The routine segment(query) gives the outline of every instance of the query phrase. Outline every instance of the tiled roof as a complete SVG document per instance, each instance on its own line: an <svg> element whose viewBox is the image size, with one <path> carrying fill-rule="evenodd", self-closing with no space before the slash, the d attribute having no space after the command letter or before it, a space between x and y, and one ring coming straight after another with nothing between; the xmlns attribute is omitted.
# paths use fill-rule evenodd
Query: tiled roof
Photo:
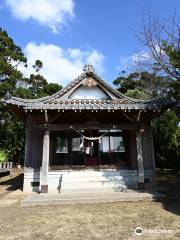
<svg viewBox="0 0 180 240"><path fill-rule="evenodd" d="M132 103L128 103L127 101L121 100L98 100L86 99L84 100L80 99L62 100L56 101L49 103L26 103L17 101L10 99L9 101L7 100L5 101L9 104L16 105L19 107L23 107L26 110L34 109L41 110L45 109L46 110L50 109L51 110L55 109L60 110L116 110L125 109L129 110L138 109L144 109L142 110L149 109L160 109L164 106L167 106L168 102L164 101L161 102L159 101Z"/></svg>
<svg viewBox="0 0 180 240"><path fill-rule="evenodd" d="M72 110L70 109L77 110L104 110L133 109L160 109L165 105L169 105L169 100L161 98L158 99L142 100L133 99L128 97L114 89L94 73L94 71L86 71L64 88L51 96L49 96L37 99L25 99L14 97L6 97L3 101L7 104L11 105L15 105L22 108L26 110L31 109L38 109L42 110L45 109ZM77 88L84 81L91 78L95 79L100 86L111 95L111 100L103 99L70 99L69 97L73 90Z"/></svg>

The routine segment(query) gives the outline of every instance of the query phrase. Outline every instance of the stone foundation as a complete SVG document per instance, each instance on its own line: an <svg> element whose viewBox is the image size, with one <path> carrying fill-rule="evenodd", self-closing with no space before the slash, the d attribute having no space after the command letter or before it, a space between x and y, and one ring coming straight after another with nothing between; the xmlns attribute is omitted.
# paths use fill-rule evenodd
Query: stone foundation
<svg viewBox="0 0 180 240"><path fill-rule="evenodd" d="M97 190L113 189L117 191L121 189L121 187L126 186L130 189L134 189L138 188L138 177L137 170L117 170L113 169L99 170L94 170L87 169L83 170L73 170L51 171L48 172L48 187L42 189L41 188L41 172L36 170L30 170L24 174L24 185L23 190L26 192L30 192L34 191L36 192L47 191L47 188L49 192L56 192L64 190L74 190L78 189L85 190L92 190L99 189ZM153 170L145 170L145 184L144 182L145 189L151 190L154 186L155 181L154 174Z"/></svg>

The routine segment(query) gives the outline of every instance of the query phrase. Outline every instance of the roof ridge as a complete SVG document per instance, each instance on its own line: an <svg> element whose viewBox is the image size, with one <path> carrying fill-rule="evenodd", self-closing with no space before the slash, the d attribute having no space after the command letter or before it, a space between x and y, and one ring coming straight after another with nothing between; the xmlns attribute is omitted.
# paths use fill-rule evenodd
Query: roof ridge
<svg viewBox="0 0 180 240"><path fill-rule="evenodd" d="M83 73L80 75L71 82L66 86L52 95L50 95L43 97L35 99L28 99L20 98L12 96L9 96L9 94L6 98L5 96L6 99L10 99L26 103L34 103L43 102L50 99L56 97L57 95L58 97L60 93L62 93L77 81L77 82L81 80L82 76L86 73Z"/></svg>
<svg viewBox="0 0 180 240"><path fill-rule="evenodd" d="M93 71L89 72L86 71L82 73L76 78L66 86L57 92L52 95L39 98L35 99L26 99L10 96L6 96L3 101L5 102L9 100L13 100L22 104L35 103L41 103L39 104L46 103L50 100L55 100L55 98L62 96L69 90L71 89L82 80L87 76L92 76L98 81L107 89L117 97L117 100L124 99L134 103L151 103L155 102L162 101L163 97L143 100L131 98L125 95L112 87L104 80L100 77Z"/></svg>

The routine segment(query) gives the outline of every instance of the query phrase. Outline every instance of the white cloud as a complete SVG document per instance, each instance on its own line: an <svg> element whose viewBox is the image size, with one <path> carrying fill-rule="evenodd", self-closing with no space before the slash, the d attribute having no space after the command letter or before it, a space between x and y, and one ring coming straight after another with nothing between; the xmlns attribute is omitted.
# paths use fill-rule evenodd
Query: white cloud
<svg viewBox="0 0 180 240"><path fill-rule="evenodd" d="M32 42L28 43L24 50L26 56L28 60L28 68L23 71L26 76L33 72L32 66L37 58L43 62L43 67L41 72L48 82L53 82L61 84L65 86L69 82L78 76L82 71L85 64L93 64L94 67L97 73L102 74L104 71L103 62L104 64L104 58L103 54L99 53L97 50L83 51L79 49L74 49L70 48L66 50L58 46L51 44L46 44L42 43L38 45L38 44Z"/></svg>
<svg viewBox="0 0 180 240"><path fill-rule="evenodd" d="M100 53L95 50L93 50L89 55L87 59L87 63L89 63L95 66L96 66L96 67L99 71L100 72L104 72L103 62L104 58L103 54Z"/></svg>
<svg viewBox="0 0 180 240"><path fill-rule="evenodd" d="M55 33L58 32L59 28L66 24L68 19L72 19L74 16L74 0L6 0L6 3L10 9L14 17L21 20L26 21L24 20L32 19L38 22L39 24L50 27Z"/></svg>
<svg viewBox="0 0 180 240"><path fill-rule="evenodd" d="M120 57L120 63L118 67L117 68L118 71L124 71L128 72L139 69L139 68L144 67L145 67L146 63L150 62L151 61L151 57L150 53L145 51L140 51L142 52L132 54L132 55L125 57Z"/></svg>

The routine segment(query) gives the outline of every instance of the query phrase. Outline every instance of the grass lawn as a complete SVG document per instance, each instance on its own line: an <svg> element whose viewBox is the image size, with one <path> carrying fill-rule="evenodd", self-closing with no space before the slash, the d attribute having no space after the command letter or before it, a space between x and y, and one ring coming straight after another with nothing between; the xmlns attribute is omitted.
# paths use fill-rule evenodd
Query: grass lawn
<svg viewBox="0 0 180 240"><path fill-rule="evenodd" d="M5 182L1 181L0 186L1 191L0 192L1 199L0 210L0 239L4 240L9 239L27 240L31 239L54 240L52 239L65 240L70 239L75 240L102 239L106 240L127 239L180 239L180 174L164 171L165 172L159 171L157 174L157 184L160 191L167 194L167 197L157 202L148 201L134 202L124 202L97 204L69 205L52 206L30 207L21 207L19 202L7 205L2 203L4 197L8 198L8 193L3 192ZM134 232L135 228L139 226L142 227L146 232L141 236L136 236ZM155 230L163 230L164 228L171 231L168 233L156 233ZM154 233L150 232L153 229Z"/></svg>

